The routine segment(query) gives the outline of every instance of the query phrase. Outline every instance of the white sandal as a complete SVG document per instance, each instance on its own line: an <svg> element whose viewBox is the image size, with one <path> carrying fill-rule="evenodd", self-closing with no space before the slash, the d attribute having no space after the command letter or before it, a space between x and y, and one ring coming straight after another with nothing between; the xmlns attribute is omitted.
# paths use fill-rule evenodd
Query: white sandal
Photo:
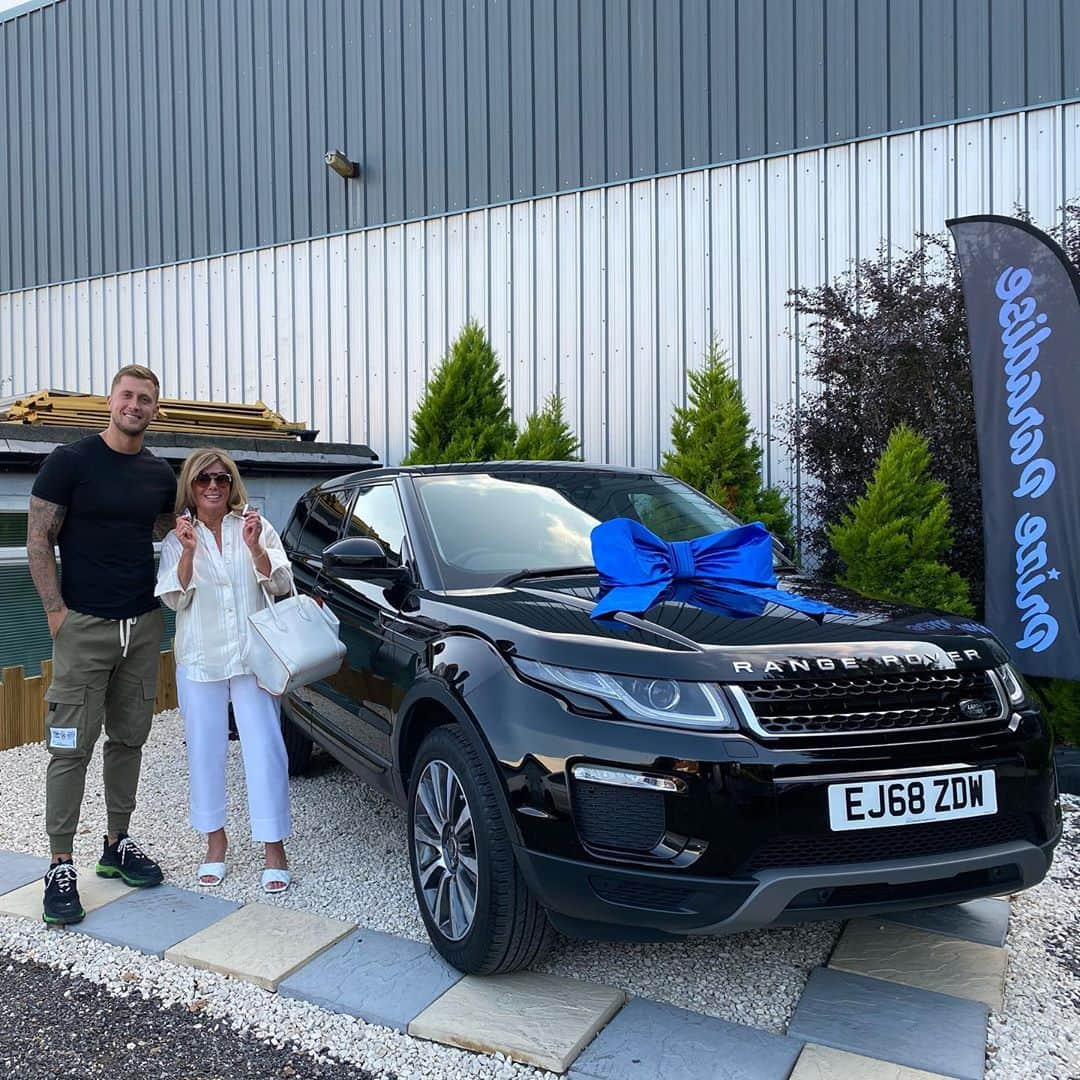
<svg viewBox="0 0 1080 1080"><path fill-rule="evenodd" d="M226 875L226 863L222 862L207 862L200 864L196 876L196 883L203 887L216 887L221 885ZM204 876L215 879L210 881L203 881Z"/></svg>
<svg viewBox="0 0 1080 1080"><path fill-rule="evenodd" d="M289 869L273 868L266 868L262 871L261 880L262 888L267 894L275 895L285 892L291 884L291 875ZM279 887L271 887L275 885Z"/></svg>

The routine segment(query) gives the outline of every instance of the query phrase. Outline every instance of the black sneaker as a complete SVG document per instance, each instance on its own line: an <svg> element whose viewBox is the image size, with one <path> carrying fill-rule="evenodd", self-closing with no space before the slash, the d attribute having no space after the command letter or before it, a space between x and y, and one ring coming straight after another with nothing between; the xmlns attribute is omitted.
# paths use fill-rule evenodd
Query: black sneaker
<svg viewBox="0 0 1080 1080"><path fill-rule="evenodd" d="M96 866L96 875L104 877L119 877L130 887L146 887L162 884L163 874L158 864L148 857L134 841L125 834L120 833L115 844L110 844L107 835L104 839L104 848L103 853Z"/></svg>
<svg viewBox="0 0 1080 1080"><path fill-rule="evenodd" d="M43 921L50 925L67 925L81 922L86 916L81 903L77 887L77 873L71 862L59 862L51 865L44 878L45 885L43 907Z"/></svg>

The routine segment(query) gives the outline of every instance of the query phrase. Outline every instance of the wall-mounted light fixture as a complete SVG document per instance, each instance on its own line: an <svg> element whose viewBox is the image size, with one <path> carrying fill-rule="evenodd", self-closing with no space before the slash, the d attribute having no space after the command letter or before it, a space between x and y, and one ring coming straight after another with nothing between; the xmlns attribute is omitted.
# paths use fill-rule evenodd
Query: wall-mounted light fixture
<svg viewBox="0 0 1080 1080"><path fill-rule="evenodd" d="M361 171L358 163L350 160L339 150L327 151L325 155L325 162L331 169L344 178L348 179L357 177Z"/></svg>

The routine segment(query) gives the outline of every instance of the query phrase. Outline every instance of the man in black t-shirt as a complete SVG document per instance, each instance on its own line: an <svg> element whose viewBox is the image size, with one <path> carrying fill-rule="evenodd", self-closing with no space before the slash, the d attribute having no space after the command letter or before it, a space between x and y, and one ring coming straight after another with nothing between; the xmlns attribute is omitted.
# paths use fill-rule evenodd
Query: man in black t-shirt
<svg viewBox="0 0 1080 1080"><path fill-rule="evenodd" d="M138 785L142 749L150 730L164 617L156 599L153 540L172 528L176 483L171 467L143 447L144 432L158 412L159 380L151 370L132 364L116 373L108 400L110 419L107 430L53 450L36 476L30 501L27 547L31 574L44 607L53 639L53 678L46 695L45 741L50 755L46 783L46 821L53 861L45 878L44 921L57 924L79 922L85 915L78 893L72 855L90 757L104 725L103 773L108 826L97 875L120 878L133 887L155 885L163 881L160 869L127 834ZM59 543L63 580L58 577L53 547Z"/></svg>

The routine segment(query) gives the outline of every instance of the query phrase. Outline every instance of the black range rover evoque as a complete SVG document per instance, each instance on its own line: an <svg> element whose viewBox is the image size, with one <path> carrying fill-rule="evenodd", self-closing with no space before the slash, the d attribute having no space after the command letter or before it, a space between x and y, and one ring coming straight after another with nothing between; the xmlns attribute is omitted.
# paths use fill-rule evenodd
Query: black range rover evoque
<svg viewBox="0 0 1080 1080"><path fill-rule="evenodd" d="M853 612L818 619L770 604L759 617L735 617L677 601L603 623L590 617L600 586L589 547L592 527L617 516L638 520L667 541L689 540L738 524L698 492L662 473L578 464L487 463L366 471L326 483L301 498L283 536L301 589L321 599L337 613L348 655L337 676L294 692L283 704L292 770L303 770L314 741L408 809L411 869L420 910L434 945L456 967L475 974L510 971L530 964L545 948L552 926L571 936L651 940L950 903L1031 886L1045 876L1062 828L1047 725L1000 643L978 623L864 599L801 575L778 553L774 561L780 587Z"/></svg>

